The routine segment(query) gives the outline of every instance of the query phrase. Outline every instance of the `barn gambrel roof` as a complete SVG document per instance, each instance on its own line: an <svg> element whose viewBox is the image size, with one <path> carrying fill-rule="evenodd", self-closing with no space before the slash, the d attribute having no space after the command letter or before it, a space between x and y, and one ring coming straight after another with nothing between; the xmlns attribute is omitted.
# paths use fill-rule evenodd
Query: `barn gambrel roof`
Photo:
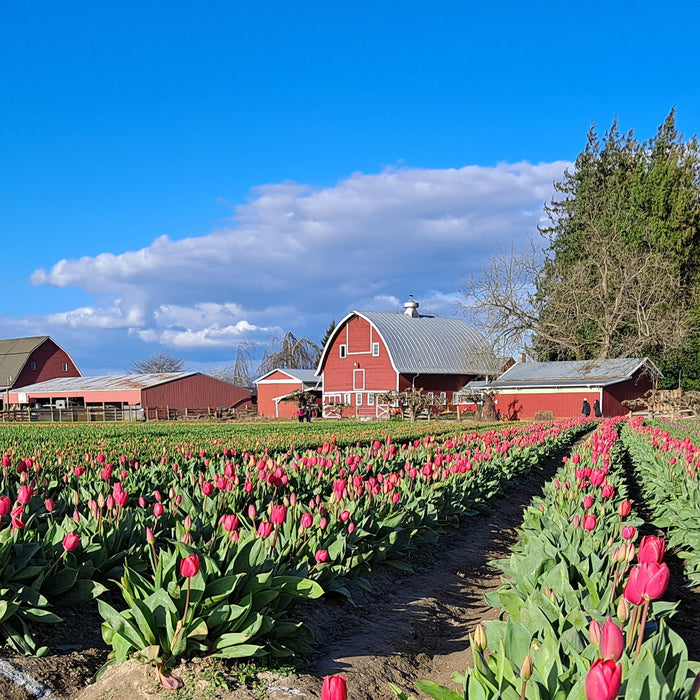
<svg viewBox="0 0 700 700"><path fill-rule="evenodd" d="M56 345L59 349L64 350L56 342L47 335L39 336L0 340L0 385L4 388L6 384L12 386L28 361L30 356L35 350L48 341ZM66 353L71 360L70 355Z"/></svg>
<svg viewBox="0 0 700 700"><path fill-rule="evenodd" d="M374 327L386 346L394 369L401 374L463 374L492 375L498 373L500 368L484 337L463 319L428 316L411 316L406 313L366 311L353 311L339 323L334 334L333 339L353 316L364 318ZM317 373L321 372L328 349L332 343L331 338L324 349Z"/></svg>

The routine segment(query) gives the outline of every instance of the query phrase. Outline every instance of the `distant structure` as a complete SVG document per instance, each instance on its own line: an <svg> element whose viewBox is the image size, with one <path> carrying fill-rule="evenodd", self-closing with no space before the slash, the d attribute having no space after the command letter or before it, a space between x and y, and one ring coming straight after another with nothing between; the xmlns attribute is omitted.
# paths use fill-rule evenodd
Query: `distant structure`
<svg viewBox="0 0 700 700"><path fill-rule="evenodd" d="M643 397L663 375L649 358L614 358L601 360L542 362L519 361L497 378L487 383L471 383L471 390L495 392L494 401L500 417L508 420L533 419L538 412L549 412L556 418L576 417L581 415L581 408L584 397L592 407L597 400L604 418L627 414L629 410L622 402Z"/></svg>
<svg viewBox="0 0 700 700"><path fill-rule="evenodd" d="M81 373L69 354L47 335L39 336L0 340L0 390L2 394L2 408L6 407L8 400L8 392L15 388L59 377L80 377Z"/></svg>
<svg viewBox="0 0 700 700"><path fill-rule="evenodd" d="M319 402L321 397L320 378L316 377L314 369L296 369L278 368L266 373L254 382L257 387L257 401L258 415L270 418L294 418L299 407L296 402L287 400L289 396L297 392L305 392Z"/></svg>
<svg viewBox="0 0 700 700"><path fill-rule="evenodd" d="M482 335L462 319L437 317L418 314L419 303L412 299L404 303L404 312L351 311L336 327L323 350L316 373L322 382L322 400L325 417L337 417L342 412L331 410L332 405L344 404L343 416L364 419L383 418L389 415L392 406L380 399L382 394L419 389L433 399L435 411L453 409L458 393L470 379L489 378L500 373L500 365Z"/></svg>

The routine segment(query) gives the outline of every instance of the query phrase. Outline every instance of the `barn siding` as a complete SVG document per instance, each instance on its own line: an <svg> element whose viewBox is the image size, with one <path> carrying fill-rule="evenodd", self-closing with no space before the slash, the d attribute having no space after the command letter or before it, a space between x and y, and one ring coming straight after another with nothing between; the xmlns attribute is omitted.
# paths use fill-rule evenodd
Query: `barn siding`
<svg viewBox="0 0 700 700"><path fill-rule="evenodd" d="M80 372L68 354L49 338L33 351L29 356L19 375L13 383L13 388L16 388L60 377L78 377L82 376ZM36 370L31 369L31 362L36 362ZM69 367L67 372L62 371L65 363Z"/></svg>
<svg viewBox="0 0 700 700"><path fill-rule="evenodd" d="M295 383L267 383L274 377L289 380L289 376L280 372L276 372L263 382L258 383L258 400L257 404L258 415L265 417L272 418L278 417L285 418L289 418L296 417L297 404L292 402L279 401L279 412L277 415L274 399L302 389L302 384L300 381Z"/></svg>
<svg viewBox="0 0 700 700"><path fill-rule="evenodd" d="M640 369L631 379L610 386L605 389L604 394L603 404L606 416L623 415L627 414L631 410L621 403L624 400L630 400L636 398L643 398L646 392L653 388L653 380L644 369Z"/></svg>
<svg viewBox="0 0 700 700"><path fill-rule="evenodd" d="M167 407L179 409L189 408L196 409L223 407L247 407L251 405L251 391L208 376L199 374L143 389L141 393L141 403L143 407Z"/></svg>
<svg viewBox="0 0 700 700"><path fill-rule="evenodd" d="M581 407L584 396L592 407L594 401L600 397L599 391L586 389L578 391L560 391L552 389L543 393L512 392L502 391L495 398L496 407L501 418L509 420L530 420L534 418L536 411L553 411L555 418L568 418L581 416ZM605 401L602 408L606 410Z"/></svg>

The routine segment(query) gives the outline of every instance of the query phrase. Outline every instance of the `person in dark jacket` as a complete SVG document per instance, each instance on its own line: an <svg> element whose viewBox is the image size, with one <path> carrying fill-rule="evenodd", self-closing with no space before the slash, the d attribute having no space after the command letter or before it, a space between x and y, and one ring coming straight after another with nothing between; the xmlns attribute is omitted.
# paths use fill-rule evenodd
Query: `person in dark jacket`
<svg viewBox="0 0 700 700"><path fill-rule="evenodd" d="M581 413L584 418L588 418L590 415L591 411L591 407L586 398L584 398L583 401L581 409Z"/></svg>
<svg viewBox="0 0 700 700"><path fill-rule="evenodd" d="M602 415L602 413L600 405L599 400L595 399L593 406L593 413L596 418L600 418Z"/></svg>

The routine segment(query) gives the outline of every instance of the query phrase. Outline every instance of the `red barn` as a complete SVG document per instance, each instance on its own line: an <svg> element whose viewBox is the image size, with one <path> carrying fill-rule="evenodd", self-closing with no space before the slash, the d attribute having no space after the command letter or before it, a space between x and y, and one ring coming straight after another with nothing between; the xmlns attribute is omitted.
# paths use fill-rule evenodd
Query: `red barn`
<svg viewBox="0 0 700 700"><path fill-rule="evenodd" d="M23 387L10 393L10 402L17 405L44 406L66 408L106 406L122 409L129 407L139 407L145 409L215 409L219 407L249 408L252 403L252 391L195 371L169 373L126 375L122 376L59 378Z"/></svg>
<svg viewBox="0 0 700 700"><path fill-rule="evenodd" d="M320 378L316 377L314 369L286 369L276 368L254 381L258 389L257 405L258 409L258 415L273 418L295 418L298 406L295 402L283 400L296 391L316 392L320 395Z"/></svg>
<svg viewBox="0 0 700 700"><path fill-rule="evenodd" d="M81 373L67 352L48 336L32 337L0 340L0 385L2 393L3 406L10 389L19 387L59 377L80 377Z"/></svg>
<svg viewBox="0 0 700 700"><path fill-rule="evenodd" d="M415 388L430 394L446 409L452 406L456 394L470 380L495 374L494 367L495 360L483 336L462 319L418 315L418 302L410 301L404 304L404 313L365 311L353 311L340 322L324 348L316 374L323 377L323 394L324 416L331 417L335 415L330 406L337 403L348 404L342 415L363 418L387 417L390 407L379 402L377 395L393 391L401 392Z"/></svg>
<svg viewBox="0 0 700 700"><path fill-rule="evenodd" d="M662 375L656 366L647 358L617 358L613 359L551 362L518 362L486 387L497 392L495 399L497 410L502 418L512 420L534 418L536 411L552 411L556 418L576 417L581 415L581 406L585 397L592 408L595 401L599 401L603 417L609 417L626 414L629 410L622 404L623 400L643 397Z"/></svg>

